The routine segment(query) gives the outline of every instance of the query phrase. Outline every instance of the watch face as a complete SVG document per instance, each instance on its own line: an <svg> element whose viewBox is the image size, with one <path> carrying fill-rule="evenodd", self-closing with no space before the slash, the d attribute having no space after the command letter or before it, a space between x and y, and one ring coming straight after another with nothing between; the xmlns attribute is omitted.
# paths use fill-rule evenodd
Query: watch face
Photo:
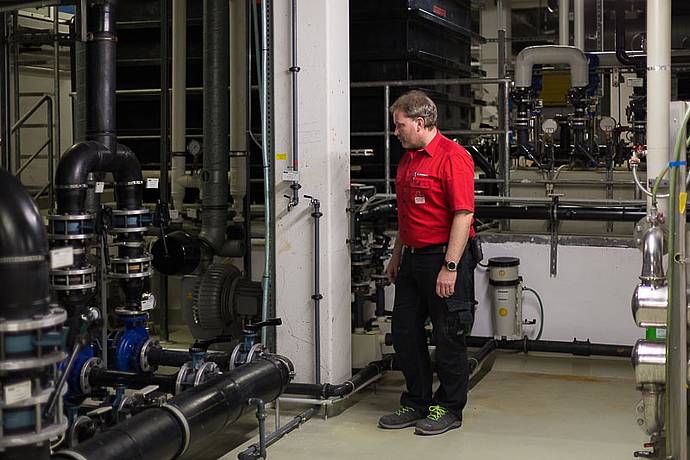
<svg viewBox="0 0 690 460"><path fill-rule="evenodd" d="M457 266L457 265L455 262L451 261L447 261L446 264L447 269L451 271L452 271L456 270Z"/></svg>

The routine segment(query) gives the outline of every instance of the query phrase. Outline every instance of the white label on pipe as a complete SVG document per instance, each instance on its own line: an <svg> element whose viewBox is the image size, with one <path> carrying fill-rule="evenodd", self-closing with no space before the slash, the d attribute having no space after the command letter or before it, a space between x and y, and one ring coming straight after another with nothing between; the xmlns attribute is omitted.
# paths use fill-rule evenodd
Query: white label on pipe
<svg viewBox="0 0 690 460"><path fill-rule="evenodd" d="M627 87L643 87L645 81L641 78L633 77L626 77L626 83Z"/></svg>
<svg viewBox="0 0 690 460"><path fill-rule="evenodd" d="M152 310L155 306L155 298L154 294L150 293L145 293L142 297L141 307L142 311Z"/></svg>
<svg viewBox="0 0 690 460"><path fill-rule="evenodd" d="M298 172L291 170L286 170L284 171L283 172L283 181L292 182L298 182L299 180L299 172Z"/></svg>
<svg viewBox="0 0 690 460"><path fill-rule="evenodd" d="M146 188L149 189L157 189L159 186L159 178L147 178L146 181Z"/></svg>
<svg viewBox="0 0 690 460"><path fill-rule="evenodd" d="M50 251L50 265L51 269L56 269L68 266L71 266L74 262L73 251L73 247L65 247L63 248L57 248Z"/></svg>
<svg viewBox="0 0 690 460"><path fill-rule="evenodd" d="M4 396L5 404L11 405L29 398L31 397L31 392L32 386L30 380L4 386Z"/></svg>
<svg viewBox="0 0 690 460"><path fill-rule="evenodd" d="M95 183L95 193L99 194L103 193L105 183L100 181Z"/></svg>
<svg viewBox="0 0 690 460"><path fill-rule="evenodd" d="M179 218L179 211L177 210L172 209L169 211L170 219L173 220L178 220Z"/></svg>

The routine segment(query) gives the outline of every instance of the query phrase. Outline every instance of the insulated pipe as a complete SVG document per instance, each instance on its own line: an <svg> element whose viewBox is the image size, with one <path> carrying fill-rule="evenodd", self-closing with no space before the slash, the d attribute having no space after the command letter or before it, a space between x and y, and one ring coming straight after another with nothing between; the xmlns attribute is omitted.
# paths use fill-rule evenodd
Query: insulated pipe
<svg viewBox="0 0 690 460"><path fill-rule="evenodd" d="M573 42L574 46L582 51L585 51L585 15L584 0L573 0L574 22L574 40Z"/></svg>
<svg viewBox="0 0 690 460"><path fill-rule="evenodd" d="M116 52L117 36L115 30L116 21L115 10L116 0L103 0L99 2L91 2L87 13L90 30L87 51L87 97L86 140L96 140L107 147L111 152L115 152L117 148L116 129Z"/></svg>
<svg viewBox="0 0 690 460"><path fill-rule="evenodd" d="M229 179L231 196L235 213L234 222L244 222L244 204L247 188L247 160L248 156L247 139L247 93L246 76L248 71L247 58L247 32L248 28L247 11L248 2L241 0L230 1L230 19L233 26L230 31L230 150L233 154L230 159L230 168Z"/></svg>
<svg viewBox="0 0 690 460"><path fill-rule="evenodd" d="M172 61L171 142L172 152L171 167L171 200L173 209L182 210L185 189L184 177L186 174L186 70L187 60L186 56L187 26L187 0L177 0L173 2Z"/></svg>
<svg viewBox="0 0 690 460"><path fill-rule="evenodd" d="M565 46L569 46L569 6L570 0L559 0L559 45Z"/></svg>
<svg viewBox="0 0 690 460"><path fill-rule="evenodd" d="M655 180L669 162L669 140L671 85L671 0L647 0L647 7L647 115L647 120L654 120L647 124L647 181ZM667 199L659 199L660 211L666 214L666 207ZM648 212L652 206L652 199L648 198L647 205Z"/></svg>
<svg viewBox="0 0 690 460"><path fill-rule="evenodd" d="M495 340L497 349L512 350L527 352L532 351L539 352L568 353L580 356L592 356L590 355L617 357L631 357L633 349L631 346L603 344L592 343L588 341L580 341L566 342L554 341L532 340L526 338L523 340ZM466 340L467 346L476 347L481 347L490 341L494 341L493 338L487 337L469 336Z"/></svg>
<svg viewBox="0 0 690 460"><path fill-rule="evenodd" d="M202 179L204 187L204 195L202 207L202 226L200 237L212 246L214 254L221 254L226 235L228 208L228 179L229 157L228 147L229 123L228 117L229 101L228 89L229 77L229 7L228 0L203 0L203 64L204 74L203 102L204 110L203 123L204 147Z"/></svg>
<svg viewBox="0 0 690 460"><path fill-rule="evenodd" d="M152 460L178 458L191 446L201 442L239 419L251 407L247 404L248 398L258 398L266 402L274 401L285 389L293 374L292 364L285 358L275 355L264 355L254 361L198 386L190 388L161 406L148 409L105 431L71 449L58 452L54 457L84 460L118 460L124 458L132 460Z"/></svg>
<svg viewBox="0 0 690 460"><path fill-rule="evenodd" d="M589 83L589 71L587 59L583 51L577 48L568 46L546 45L541 46L533 46L525 48L518 54L515 64L515 87L530 87L532 79L532 69L535 64L568 64L570 68L571 80L571 87L586 87Z"/></svg>

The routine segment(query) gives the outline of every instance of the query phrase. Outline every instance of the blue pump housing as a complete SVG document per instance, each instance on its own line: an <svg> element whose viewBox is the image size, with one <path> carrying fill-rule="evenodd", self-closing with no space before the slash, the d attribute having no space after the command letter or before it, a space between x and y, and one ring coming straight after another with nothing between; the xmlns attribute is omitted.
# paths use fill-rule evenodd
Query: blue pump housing
<svg viewBox="0 0 690 460"><path fill-rule="evenodd" d="M147 314L131 316L121 316L120 319L124 324L124 330L118 331L112 339L110 348L112 365L115 370L131 372L142 372L140 364L140 357L141 349L150 337L145 325L148 318Z"/></svg>

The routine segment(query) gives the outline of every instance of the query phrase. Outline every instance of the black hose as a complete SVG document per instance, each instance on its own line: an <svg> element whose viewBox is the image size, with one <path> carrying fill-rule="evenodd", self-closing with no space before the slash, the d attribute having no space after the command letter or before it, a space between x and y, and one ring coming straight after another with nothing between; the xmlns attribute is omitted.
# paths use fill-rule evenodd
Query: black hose
<svg viewBox="0 0 690 460"><path fill-rule="evenodd" d="M275 400L285 389L293 373L292 363L282 357L272 355L261 357L226 374L196 387L191 388L170 400L163 406L145 410L69 450L60 451L53 457L85 460L116 460L125 458L129 460L152 460L176 458L184 453L188 447L203 441L238 419L250 408L247 402L249 398L259 398L267 402Z"/></svg>
<svg viewBox="0 0 690 460"><path fill-rule="evenodd" d="M469 358L469 365L470 373L474 371L484 359L486 359L490 354L496 350L497 345L495 340L489 340L482 345L480 349Z"/></svg>
<svg viewBox="0 0 690 460"><path fill-rule="evenodd" d="M349 394L360 388L365 383L388 370L392 369L393 356L388 356L381 360L372 362L358 372L349 380L340 384L335 384L326 383L321 385L317 384L292 383L287 386L286 393L294 395L301 395L325 398L334 397L341 397Z"/></svg>
<svg viewBox="0 0 690 460"><path fill-rule="evenodd" d="M580 356L594 356L624 357L629 358L632 354L632 346L591 343L589 340L585 341L572 340L573 342L530 340L525 338L524 340L495 340L496 348L506 350L516 350L526 352L532 351L536 352L567 353ZM471 336L466 339L467 346L478 347L483 347L487 342L494 341L494 338Z"/></svg>
<svg viewBox="0 0 690 460"><path fill-rule="evenodd" d="M177 374L168 374L139 373L111 370L100 368L93 368L89 374L89 382L92 387L109 387L113 388L122 385L128 388L140 389L150 385L157 385L160 390L171 394L175 392Z"/></svg>

